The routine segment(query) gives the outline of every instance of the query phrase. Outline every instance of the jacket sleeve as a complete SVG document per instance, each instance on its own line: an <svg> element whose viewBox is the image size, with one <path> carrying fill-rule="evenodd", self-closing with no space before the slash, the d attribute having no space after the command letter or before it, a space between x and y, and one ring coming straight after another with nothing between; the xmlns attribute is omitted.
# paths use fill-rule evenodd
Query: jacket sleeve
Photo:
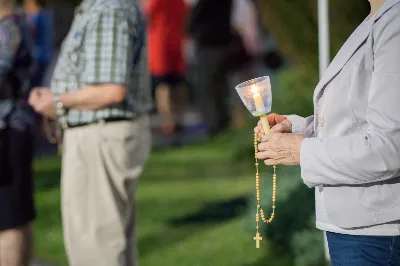
<svg viewBox="0 0 400 266"><path fill-rule="evenodd" d="M400 168L400 60L400 20L395 16L384 19L387 21L379 21L386 24L379 33L374 34L374 59L371 82L368 92L368 105L366 113L367 129L358 135L332 137L328 139L321 140L314 138L309 138L304 140L301 147L301 174L305 183L335 185L342 185L363 184L387 180L395 176Z"/></svg>
<svg viewBox="0 0 400 266"><path fill-rule="evenodd" d="M0 84L2 83L4 78L12 67L15 55L19 47L21 40L21 35L19 29L17 25L7 23L3 23L0 27Z"/></svg>
<svg viewBox="0 0 400 266"><path fill-rule="evenodd" d="M292 125L292 131L293 133L302 135L307 138L314 137L314 115L305 118L297 115L287 115L284 117L288 118Z"/></svg>

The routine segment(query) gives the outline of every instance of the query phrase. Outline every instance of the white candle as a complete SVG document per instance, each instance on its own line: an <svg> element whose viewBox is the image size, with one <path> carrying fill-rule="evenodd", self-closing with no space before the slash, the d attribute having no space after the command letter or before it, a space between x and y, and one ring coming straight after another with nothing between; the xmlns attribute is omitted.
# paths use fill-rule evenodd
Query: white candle
<svg viewBox="0 0 400 266"><path fill-rule="evenodd" d="M254 84L252 87L253 97L257 113L263 113L265 109L265 107L261 97L260 92L259 94L257 88Z"/></svg>

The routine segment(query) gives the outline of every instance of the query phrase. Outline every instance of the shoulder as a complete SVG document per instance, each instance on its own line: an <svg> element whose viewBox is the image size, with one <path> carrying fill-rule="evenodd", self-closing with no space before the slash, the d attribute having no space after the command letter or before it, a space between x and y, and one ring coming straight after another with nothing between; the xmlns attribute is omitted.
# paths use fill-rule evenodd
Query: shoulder
<svg viewBox="0 0 400 266"><path fill-rule="evenodd" d="M104 5L100 7L95 11L91 17L88 22L89 26L96 27L100 24L108 23L111 27L117 24L121 26L125 24L130 25L138 23L142 23L142 15L139 8L136 4L132 5L127 3L130 1L122 0L118 0L114 1L106 1Z"/></svg>
<svg viewBox="0 0 400 266"><path fill-rule="evenodd" d="M112 15L116 14L129 16L134 15L140 10L138 5L137 5L136 1L132 2L131 0L114 0L110 1L106 1L102 2L102 5L97 6L95 9L95 13L102 15Z"/></svg>
<svg viewBox="0 0 400 266"><path fill-rule="evenodd" d="M374 39L381 39L394 34L400 34L400 2L399 2L385 12L374 24L372 29L373 31L373 35Z"/></svg>

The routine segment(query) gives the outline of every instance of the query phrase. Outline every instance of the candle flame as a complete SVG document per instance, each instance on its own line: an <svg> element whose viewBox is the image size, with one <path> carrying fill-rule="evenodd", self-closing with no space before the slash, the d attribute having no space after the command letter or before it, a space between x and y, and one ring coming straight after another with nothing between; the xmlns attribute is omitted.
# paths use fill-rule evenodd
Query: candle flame
<svg viewBox="0 0 400 266"><path fill-rule="evenodd" d="M253 93L254 94L258 93L258 91L257 86L254 85L253 84L251 89Z"/></svg>

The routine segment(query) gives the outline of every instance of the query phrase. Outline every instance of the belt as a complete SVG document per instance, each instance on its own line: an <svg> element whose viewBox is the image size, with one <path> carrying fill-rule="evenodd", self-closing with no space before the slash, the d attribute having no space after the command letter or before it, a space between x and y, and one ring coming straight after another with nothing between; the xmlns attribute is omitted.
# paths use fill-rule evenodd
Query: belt
<svg viewBox="0 0 400 266"><path fill-rule="evenodd" d="M132 119L133 118L123 117L114 117L112 118L107 118L96 120L91 122L74 124L68 123L65 127L65 129L82 127L85 126L101 123L108 123L126 121L131 121Z"/></svg>

